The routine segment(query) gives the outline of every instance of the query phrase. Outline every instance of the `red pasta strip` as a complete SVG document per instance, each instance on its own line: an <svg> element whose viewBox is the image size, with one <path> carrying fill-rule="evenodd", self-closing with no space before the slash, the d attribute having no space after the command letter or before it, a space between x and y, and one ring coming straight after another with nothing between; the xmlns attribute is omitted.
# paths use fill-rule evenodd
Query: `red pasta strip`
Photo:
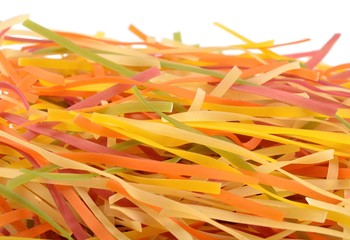
<svg viewBox="0 0 350 240"><path fill-rule="evenodd" d="M77 240L89 238L88 237L88 235L84 230L80 224L77 218L72 211L70 207L65 200L62 194L59 190L55 185L48 184L47 186L62 216L65 220L66 223L70 228Z"/></svg>
<svg viewBox="0 0 350 240"><path fill-rule="evenodd" d="M133 86L128 84L121 86L118 84L115 85L90 97L85 99L84 101L80 101L80 102L67 108L69 110L75 110L77 109L89 107L97 105L103 100L108 100L114 96L119 94L131 88ZM159 71L155 68L151 68L147 70L134 76L133 75L133 79L137 81L144 82L154 77L159 75Z"/></svg>
<svg viewBox="0 0 350 240"><path fill-rule="evenodd" d="M92 213L79 197L77 193L70 187L68 187L60 186L59 188L62 193L66 199L70 204L74 210L78 213L83 220L96 235L98 237L101 239L111 240L115 239L108 231L98 220Z"/></svg>
<svg viewBox="0 0 350 240"><path fill-rule="evenodd" d="M233 89L249 93L257 94L258 95L268 97L293 105L303 107L316 112L331 116L334 116L338 109L342 106L338 104L325 104L311 99L307 99L303 97L278 90L274 89L269 89L269 91L266 91L266 88L261 87L249 86L234 86Z"/></svg>
<svg viewBox="0 0 350 240"><path fill-rule="evenodd" d="M322 60L327 54L328 53L339 38L340 36L340 34L334 34L332 38L319 50L310 58L308 62L306 62L306 66L310 68L314 68L317 64L321 62Z"/></svg>

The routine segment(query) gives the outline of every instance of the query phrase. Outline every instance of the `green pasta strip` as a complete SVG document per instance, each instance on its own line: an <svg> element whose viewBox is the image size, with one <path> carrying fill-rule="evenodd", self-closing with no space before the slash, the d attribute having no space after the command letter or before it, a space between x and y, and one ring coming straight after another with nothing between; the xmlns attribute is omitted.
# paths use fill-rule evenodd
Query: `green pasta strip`
<svg viewBox="0 0 350 240"><path fill-rule="evenodd" d="M88 50L77 45L71 41L48 29L30 20L23 21L24 26L33 31L47 38L48 39L53 41L71 51L83 57L100 64L125 76L130 77L136 73L132 71L125 67L117 64L111 61L99 56Z"/></svg>
<svg viewBox="0 0 350 240"><path fill-rule="evenodd" d="M52 180L71 181L87 180L92 178L96 176L95 174L79 174L61 173L46 173L31 171L32 170L23 169L22 172L27 173L25 174L32 175L38 177L47 179Z"/></svg>
<svg viewBox="0 0 350 240"><path fill-rule="evenodd" d="M148 101L146 101L139 91L135 85L132 89L132 90L137 98L150 109L156 113L160 116L165 119L176 127L181 129L187 131L203 135L203 133L183 123L178 121L171 117L167 115L150 105ZM243 159L236 155L232 153L214 148L211 148L213 151L232 162L234 166L244 169L253 171L254 169L246 162Z"/></svg>
<svg viewBox="0 0 350 240"><path fill-rule="evenodd" d="M59 167L51 164L41 168L33 170L30 171L26 169L22 169L23 174L19 176L9 180L7 183L7 188L12 189L23 184L32 180L38 177L38 176L33 173L45 173L53 171L59 169Z"/></svg>
<svg viewBox="0 0 350 240"><path fill-rule="evenodd" d="M0 193L7 198L10 199L20 205L32 211L32 212L36 214L47 222L60 232L61 235L70 240L74 240L73 239L67 231L60 226L57 222L52 219L50 215L49 215L39 208L36 205L12 191L8 188L3 185L0 184Z"/></svg>
<svg viewBox="0 0 350 240"><path fill-rule="evenodd" d="M111 115L115 115L128 113L137 112L146 112L150 109L143 104L139 102L131 102L129 103L115 104L104 109L98 112ZM171 102L155 101L149 102L149 104L160 111L165 112L172 112L173 107L173 103Z"/></svg>

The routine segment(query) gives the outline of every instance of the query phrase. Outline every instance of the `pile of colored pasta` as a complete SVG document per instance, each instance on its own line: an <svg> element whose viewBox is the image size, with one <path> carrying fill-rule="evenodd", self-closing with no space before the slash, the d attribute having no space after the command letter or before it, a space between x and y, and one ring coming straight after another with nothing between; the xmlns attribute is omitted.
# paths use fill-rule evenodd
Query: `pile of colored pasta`
<svg viewBox="0 0 350 240"><path fill-rule="evenodd" d="M320 50L284 55L275 54L276 48L308 40L276 45L273 41L254 42L217 23L217 25L242 40L241 46L205 47L183 44L179 33L174 33L174 39L157 41L131 25L130 30L140 38L140 42L123 42L106 38L101 33L94 36L48 30L22 15L0 23L1 44L0 65L0 239L133 239L190 239L213 240L244 239L248 240L269 239L350 239L350 100L350 64L330 66L320 63L340 35L334 35ZM21 22L28 30L17 30L11 26Z"/></svg>

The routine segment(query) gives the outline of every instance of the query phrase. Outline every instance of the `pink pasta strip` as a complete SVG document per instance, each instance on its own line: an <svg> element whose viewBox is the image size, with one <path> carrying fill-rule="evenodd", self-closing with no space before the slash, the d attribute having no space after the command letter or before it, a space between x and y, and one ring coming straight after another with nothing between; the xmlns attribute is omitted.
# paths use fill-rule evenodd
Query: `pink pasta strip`
<svg viewBox="0 0 350 240"><path fill-rule="evenodd" d="M283 102L293 105L300 106L316 112L331 116L334 116L337 111L341 106L340 104L327 104L319 102L315 100L309 99L293 94L284 91L273 89L269 89L267 92L265 87L245 86L241 85L239 86L234 86L233 89L248 93L256 94L260 96L264 96Z"/></svg>
<svg viewBox="0 0 350 240"><path fill-rule="evenodd" d="M314 68L317 64L321 62L322 60L327 54L328 53L339 38L340 36L339 32L338 34L335 34L327 43L310 58L308 62L306 62L306 66L310 68Z"/></svg>
<svg viewBox="0 0 350 240"><path fill-rule="evenodd" d="M75 110L94 106L99 105L102 100L108 100L114 96L115 96L131 88L132 86L131 84L127 84L123 85L119 84L117 84L113 86L90 97L86 98L86 99L75 104L67 108L69 110ZM157 68L153 67L132 77L132 79L140 82L144 82L154 77L158 76L160 72Z"/></svg>

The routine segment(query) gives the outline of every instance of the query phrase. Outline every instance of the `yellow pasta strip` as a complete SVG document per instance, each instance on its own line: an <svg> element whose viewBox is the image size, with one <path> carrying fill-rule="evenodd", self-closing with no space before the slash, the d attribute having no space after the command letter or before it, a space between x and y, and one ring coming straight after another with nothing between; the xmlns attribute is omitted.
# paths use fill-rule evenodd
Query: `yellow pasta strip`
<svg viewBox="0 0 350 240"><path fill-rule="evenodd" d="M37 189L39 185L30 185L31 189L25 188L27 187L19 186L16 190L17 194L18 193L26 199L31 202L35 202L37 207L41 209L51 216L55 221L65 228L66 231L69 231L69 228L68 228L66 223L59 212L54 208L54 204L51 204L53 200L52 199L50 195L46 195L45 198L39 198L37 194ZM50 200L50 202L47 201Z"/></svg>
<svg viewBox="0 0 350 240"><path fill-rule="evenodd" d="M241 147L228 142L206 136L176 128L168 125L160 124L149 122L145 122L141 125L136 121L131 119L113 118L99 114L93 114L92 120L101 123L107 123L106 126L113 126L127 130L130 132L137 133L140 135L146 136L166 146L168 145L173 146L178 144L182 144L194 142L226 151L235 153L241 156L246 157L258 161L265 161L270 158L268 158L265 156L261 156Z"/></svg>
<svg viewBox="0 0 350 240"><path fill-rule="evenodd" d="M254 199L254 201L265 204L268 206L272 206L276 207L280 210L285 214L285 218L289 218L296 219L299 221L312 221L322 223L326 220L327 216L327 211L308 207L309 208L303 208L291 207L290 204L278 201L265 199Z"/></svg>
<svg viewBox="0 0 350 240"><path fill-rule="evenodd" d="M122 65L131 66L136 66L151 67L155 67L160 68L160 61L155 58L153 58L149 56L142 57L140 56L125 56L121 55L103 54L97 54L109 60Z"/></svg>
<svg viewBox="0 0 350 240"><path fill-rule="evenodd" d="M324 234L330 236L334 236L342 238L349 238L349 236L339 231L333 230L331 229L318 227L309 225L305 225L287 222L280 222L266 219L259 217L241 214L214 208L196 205L191 205L191 207L197 210L202 212L211 218L226 221L235 223L254 224L268 227L286 229L308 232L314 232ZM180 217L191 217L179 212L164 210L163 213L164 214Z"/></svg>
<svg viewBox="0 0 350 240"><path fill-rule="evenodd" d="M206 92L200 88L197 88L196 94L190 107L188 110L188 112L199 111L201 108L206 95Z"/></svg>
<svg viewBox="0 0 350 240"><path fill-rule="evenodd" d="M236 81L238 79L242 72L240 71L238 67L234 66L230 71L220 82L210 93L209 95L219 97L223 96L227 91Z"/></svg>
<svg viewBox="0 0 350 240"><path fill-rule="evenodd" d="M172 219L158 213L152 209L146 206L143 206L139 205L140 208L153 218L160 224L166 228L178 239L190 240L194 240L193 236L192 236L186 231L173 221Z"/></svg>
<svg viewBox="0 0 350 240"><path fill-rule="evenodd" d="M334 150L330 149L331 150L326 150L318 152L305 156L288 161L285 161L275 162L268 165L263 165L256 168L259 172L261 172L268 173L273 171L277 168L281 168L288 165L293 164L315 164L333 160L334 156Z"/></svg>
<svg viewBox="0 0 350 240"><path fill-rule="evenodd" d="M128 207L121 207L114 205L109 205L108 208L109 208L107 214L111 215L112 216L118 216L125 215L124 219L128 218L134 220L132 221L138 222L142 224L158 228L162 228L162 227L158 222L141 210L135 207L134 208Z"/></svg>
<svg viewBox="0 0 350 240"><path fill-rule="evenodd" d="M245 37L234 31L223 25L219 23L215 22L214 24L219 27L233 35L238 38L245 42L245 43L250 44L254 43L254 42ZM264 48L260 50L265 54L270 57L272 57L276 59L286 59L286 58L279 55L275 53L268 49L264 49Z"/></svg>
<svg viewBox="0 0 350 240"><path fill-rule="evenodd" d="M116 174L126 179L135 182L146 184L150 184L155 185L184 190L200 192L207 193L215 194L219 194L221 189L221 185L222 184L213 182L196 180L192 180L172 179L159 179L142 177L138 176L134 176L129 174L124 173L120 173Z"/></svg>
<svg viewBox="0 0 350 240"><path fill-rule="evenodd" d="M336 179L338 178L339 168L339 161L338 157L335 157L329 161L327 176L327 179Z"/></svg>
<svg viewBox="0 0 350 240"><path fill-rule="evenodd" d="M233 123L229 123L229 126L224 126L228 123L213 124L212 122L204 123L196 123L192 122L194 123L189 123L187 124L193 127L198 127L212 129L229 131L254 137L257 137L277 142L286 144L290 144L308 149L315 151L320 151L328 149L328 147L326 147L300 142L295 141L270 134L265 133L262 131L252 128L252 129L247 126L252 126L252 124L245 125L245 128L243 123L241 123L237 126L233 127ZM336 156L337 155L344 156L350 156L350 154L346 152L340 151L335 151Z"/></svg>
<svg viewBox="0 0 350 240"><path fill-rule="evenodd" d="M67 90L78 91L95 92L98 91L102 91L115 85L114 83L97 83L93 84L85 85L81 86L71 87L67 88Z"/></svg>
<svg viewBox="0 0 350 240"><path fill-rule="evenodd" d="M255 83L261 85L275 77L276 77L285 72L291 70L300 68L300 66L299 62L291 62L276 68L270 71L259 75L251 78L247 79L247 81Z"/></svg>
<svg viewBox="0 0 350 240"><path fill-rule="evenodd" d="M30 15L25 14L27 15L19 15L6 20L5 21L1 21L0 24L0 31L2 31L19 23L21 23L30 17L28 16Z"/></svg>
<svg viewBox="0 0 350 240"><path fill-rule="evenodd" d="M291 106L261 107L247 107L235 106L223 105L208 103L203 103L203 109L213 110L218 111L231 112L249 115L249 116L264 117L284 117L288 118L307 117L325 117L324 115L320 114L298 107Z"/></svg>
<svg viewBox="0 0 350 240"><path fill-rule="evenodd" d="M93 70L92 64L84 60L74 59L76 60L56 59L47 58L29 57L20 57L18 61L19 66L34 66L44 68L52 69L67 70L67 69L72 70L87 71L89 72Z"/></svg>
<svg viewBox="0 0 350 240"><path fill-rule="evenodd" d="M129 238L127 237L114 226L106 217L103 213L94 202L90 197L87 192L86 189L78 188L80 187L75 187L76 190L80 196L84 201L97 218L110 233L117 239L125 240L129 240Z"/></svg>

